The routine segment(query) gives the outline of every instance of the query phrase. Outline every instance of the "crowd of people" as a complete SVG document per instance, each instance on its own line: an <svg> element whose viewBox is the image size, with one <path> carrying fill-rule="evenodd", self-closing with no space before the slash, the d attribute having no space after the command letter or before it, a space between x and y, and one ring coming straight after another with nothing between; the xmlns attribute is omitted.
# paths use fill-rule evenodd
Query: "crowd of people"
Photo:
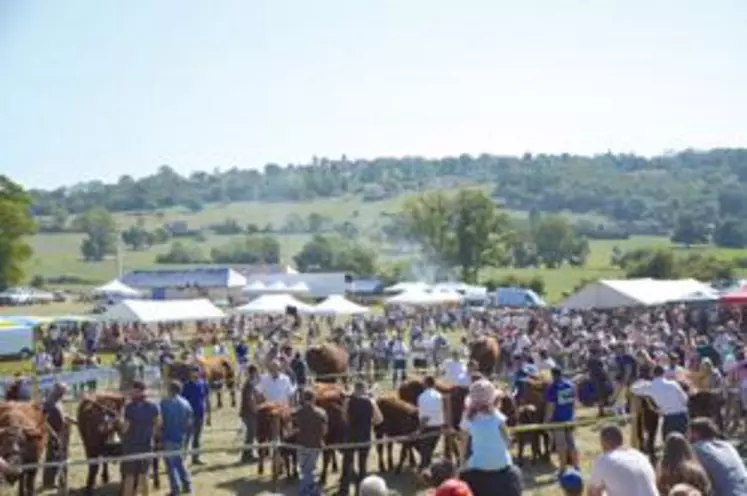
<svg viewBox="0 0 747 496"><path fill-rule="evenodd" d="M350 371L372 380L389 376L395 388L415 371L425 376L425 389L417 399L422 439L418 444L420 467L436 495L492 494L484 488L500 487L503 495L521 494L523 477L511 454L512 440L498 405L502 394L517 398L528 379L545 375L551 378L544 397L548 407L544 413L545 422L571 422L576 418L577 399L598 404L600 416L626 414L630 394L649 397L663 417L663 451L655 465L638 450L624 446L622 428L615 422L600 430L601 453L585 477L581 475L577 440L572 429L558 429L550 432L559 468L559 483L566 495L612 496L621 495L747 495L747 474L737 451L718 434L727 424L688 416L687 398L678 381L686 379L699 389L718 391L724 396L724 416L739 428L747 410L747 362L744 355L747 322L739 309L700 304L665 307L584 311L441 308L410 313L399 311L352 319L341 327L324 319L310 318L302 324L297 317L238 317L204 330L212 354L232 354L240 367L241 398L238 406L248 446L256 440L258 406L265 400L297 407L294 425L303 425L296 438L301 494L315 494L317 458L324 445L327 413L314 404L314 389L308 387L309 373L298 337L309 344L327 328L335 341L348 350ZM124 453L150 452L155 435L167 450L188 446L199 450L205 419L209 385L201 375L198 361L206 347L189 345L183 358L195 364L188 381L169 381L165 397L159 403L147 398L133 349L123 354L123 389L131 393L122 423ZM436 446L446 426L442 394L436 389L434 373L451 383L470 388L460 429L466 461L459 472L446 461L432 461ZM382 422L382 414L370 396L371 384L359 379L344 405L349 443L370 443L373 427ZM368 457L369 447L345 451L341 481L341 494L356 486L359 495L378 495L387 490L384 480L367 474L363 460ZM470 343L485 336L498 338L502 358L493 377L478 374L469 360ZM189 469L180 456L166 457L166 466L173 495L190 491ZM123 463L124 496L146 486L147 464ZM174 359L172 327L157 329L163 343L155 359L163 365ZM86 338L86 366L94 366L97 341ZM244 449L240 461L248 464L256 460L256 453ZM448 346L454 330L464 330L456 345ZM501 377L506 387L498 390L490 380ZM50 355L60 341L50 342ZM375 375L362 374L370 366ZM196 454L191 463L203 463Z"/></svg>

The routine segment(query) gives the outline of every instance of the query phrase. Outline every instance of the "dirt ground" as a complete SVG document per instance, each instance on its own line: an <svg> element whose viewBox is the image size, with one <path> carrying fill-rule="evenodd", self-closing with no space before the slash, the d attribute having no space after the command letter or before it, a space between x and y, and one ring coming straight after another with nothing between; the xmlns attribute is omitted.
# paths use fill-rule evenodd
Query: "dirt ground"
<svg viewBox="0 0 747 496"><path fill-rule="evenodd" d="M257 476L255 465L237 465L239 454L230 447L240 445L239 422L236 409L225 407L214 413L212 427L207 427L203 435L203 448L221 450L204 455L205 466L188 466L192 476L193 494L214 496L280 494L287 495L296 494L297 485L280 479L277 487L273 487L267 462L264 477ZM555 480L557 469L551 463L531 466L528 461L524 468L525 494L533 496L552 496L561 495ZM593 459L600 452L597 437L598 426L580 428L576 434L585 473ZM420 486L414 474L406 467L402 474L382 474L394 490L401 495L425 494L426 488ZM85 484L87 470L85 466L70 467L69 480L70 495L82 494L81 489ZM110 472L113 482L103 487L99 486L96 495L113 496L118 494L119 484L119 471L117 466L110 466ZM70 460L78 460L84 457L77 431L71 441ZM339 474L330 474L324 494L334 494L337 489ZM157 491L151 490L151 494L168 495L168 482L161 463L161 489ZM369 461L369 469L375 474L378 466L375 450L372 451ZM596 413L589 410L581 410L580 418L588 418ZM74 405L68 405L69 413L74 415ZM43 495L54 495L56 491L44 491Z"/></svg>

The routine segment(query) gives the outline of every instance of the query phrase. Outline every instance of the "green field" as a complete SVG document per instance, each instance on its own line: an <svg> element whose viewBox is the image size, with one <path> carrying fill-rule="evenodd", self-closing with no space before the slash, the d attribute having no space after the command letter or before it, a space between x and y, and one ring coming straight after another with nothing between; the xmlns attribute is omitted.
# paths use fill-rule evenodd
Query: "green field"
<svg viewBox="0 0 747 496"><path fill-rule="evenodd" d="M206 228L232 217L242 226L253 223L261 227L270 223L278 229L289 215L295 214L304 218L315 211L335 222L351 221L361 230L360 241L376 249L382 262L392 257L388 253L389 246L377 244L371 238L387 220L384 214L397 212L407 197L403 195L386 201L363 202L357 196L301 203L282 202L276 203L235 203L224 205L212 205L200 212L193 213L180 209L144 214L116 214L118 226L121 230L139 222L152 229L172 221L186 221L190 229ZM583 280L622 276L618 268L610 266L610 255L615 245L624 251L645 247L673 247L667 238L639 236L624 240L592 240L591 252L586 265L580 268L565 266L558 269L485 269L480 276L498 278L510 275L523 278L539 275L545 280L548 300L555 301ZM117 260L113 257L101 262L86 262L81 259L79 250L84 234L39 234L32 239L34 254L28 268L29 277L36 275L51 277L66 275L79 277L95 282L105 282L117 276ZM125 271L158 267L154 262L156 256L168 250L169 244L152 247L146 251L124 251L123 266ZM281 244L281 262L291 265L293 257L309 239L309 234L274 234ZM694 247L690 251L707 252L725 258L747 256L747 250L729 250L710 247ZM228 243L238 236L221 236L212 234L200 246L206 254L213 247ZM513 218L526 217L526 212L510 211ZM590 220L603 221L597 217L585 217Z"/></svg>

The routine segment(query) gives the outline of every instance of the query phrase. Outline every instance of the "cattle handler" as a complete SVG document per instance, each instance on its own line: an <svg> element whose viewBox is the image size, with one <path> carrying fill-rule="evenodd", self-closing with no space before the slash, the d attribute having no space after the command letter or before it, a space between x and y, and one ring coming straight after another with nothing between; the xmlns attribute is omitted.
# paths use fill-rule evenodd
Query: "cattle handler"
<svg viewBox="0 0 747 496"><path fill-rule="evenodd" d="M45 463L51 463L65 461L67 457L70 425L76 422L64 414L63 399L68 392L68 387L63 383L56 383L43 403L43 410L49 434L47 441ZM62 485L66 476L66 467L52 466L45 466L43 470L43 488L48 489L57 487L58 479Z"/></svg>

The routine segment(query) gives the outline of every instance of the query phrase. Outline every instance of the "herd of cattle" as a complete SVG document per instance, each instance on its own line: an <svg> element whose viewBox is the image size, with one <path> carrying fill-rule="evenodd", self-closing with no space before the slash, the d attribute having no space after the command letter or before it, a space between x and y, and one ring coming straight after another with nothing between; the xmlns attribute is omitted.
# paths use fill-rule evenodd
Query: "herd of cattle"
<svg viewBox="0 0 747 496"><path fill-rule="evenodd" d="M417 399L424 389L422 377L403 382L397 390L380 393L375 399L384 421L374 429L380 471L394 470L401 471L406 460L413 466L419 427ZM121 445L112 441L118 424L112 420L122 417L127 398L123 393L111 391L88 392L78 403L76 422L86 457L90 460L85 493L93 494L100 467L96 460L103 456L115 456L121 453ZM11 464L34 465L42 460L48 437L61 435L51 431L39 403L6 401L0 403L0 454ZM314 386L317 405L326 411L328 418L328 429L325 445L345 444L346 430L343 408L346 391L334 380L347 373L347 352L331 343L309 348L306 356L309 368L318 377ZM528 382L521 395L515 398L508 395L502 395L500 406L510 425L537 424L544 420L546 382L541 379ZM292 408L279 403L265 402L259 406L257 417L257 443L276 441L289 445L293 444L293 432L292 419ZM226 385L231 393L231 405L235 406L235 369L228 359L219 357L201 359L201 366L207 382L215 387L218 395L217 408L221 407L220 390ZM446 398L445 418L453 433L458 430L468 392L468 387L437 382L437 388ZM471 343L471 355L482 374L491 375L498 363L500 350L497 340L487 337ZM531 447L532 462L549 458L549 437L546 432L532 431L517 435L518 461L522 464L525 446ZM699 416L715 416L720 408L718 396L708 391L690 393L691 414ZM641 445L652 451L659 418L654 408L647 404L640 419ZM29 469L17 475L8 477L10 484L18 482L20 496L34 494L36 469ZM325 483L330 464L333 471L337 470L337 456L333 450L324 450L320 480ZM296 476L293 449L281 448L279 452L287 476ZM170 370L170 377L184 379L190 367L175 363ZM458 455L458 445L451 436L446 436L446 455ZM259 450L258 474L263 474L267 450ZM393 464L393 445L395 441L401 445L398 464ZM109 479L107 464L102 463L102 482L107 483ZM154 459L154 485L158 486L158 459Z"/></svg>

